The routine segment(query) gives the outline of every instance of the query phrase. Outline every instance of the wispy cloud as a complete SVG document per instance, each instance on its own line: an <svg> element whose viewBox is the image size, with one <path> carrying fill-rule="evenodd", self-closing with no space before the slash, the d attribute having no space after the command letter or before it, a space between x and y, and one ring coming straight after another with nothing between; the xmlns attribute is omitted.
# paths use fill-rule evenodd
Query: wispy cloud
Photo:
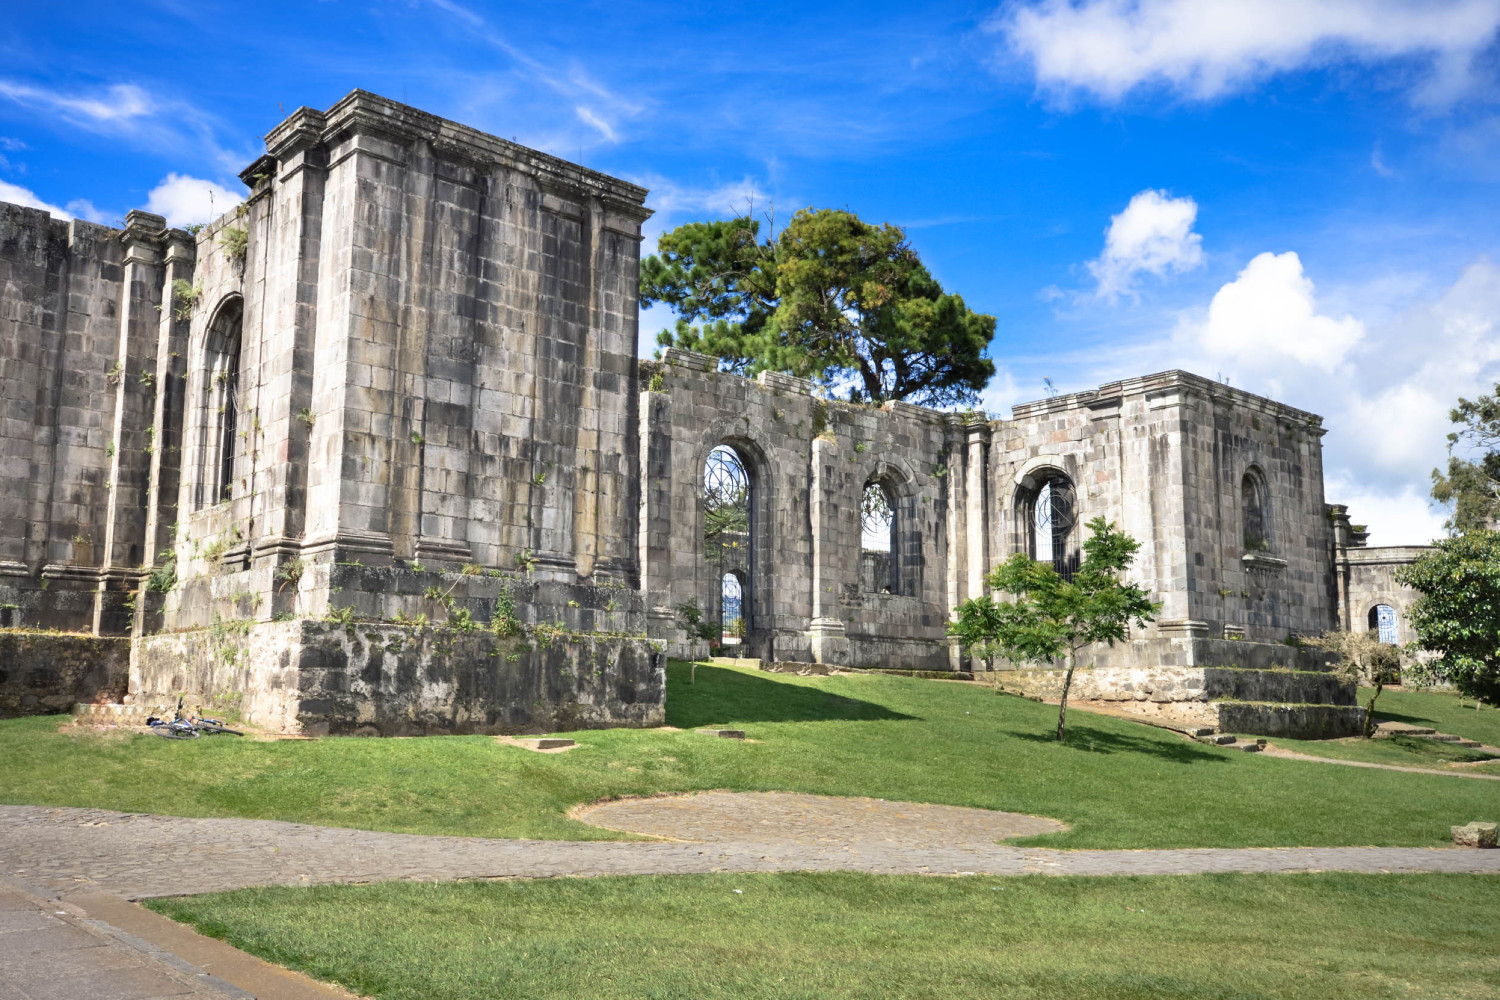
<svg viewBox="0 0 1500 1000"><path fill-rule="evenodd" d="M218 139L219 121L191 104L176 98L163 98L134 83L115 84L89 91L67 91L0 77L0 100L33 113L38 120L126 141L159 154L167 154L190 162L206 164L223 173L234 174L254 157L254 150L248 147L225 147Z"/></svg>
<svg viewBox="0 0 1500 1000"><path fill-rule="evenodd" d="M1420 104L1445 104L1472 90L1476 58L1490 46L1500 25L1500 0L1235 0L1225 3L1182 0L1026 0L1003 8L990 24L1015 55L1031 64L1038 87L1059 97L1082 93L1113 104L1142 86L1159 85L1192 100L1210 100L1240 91L1274 74L1343 62L1373 62L1408 58L1426 67L1411 92Z"/></svg>
<svg viewBox="0 0 1500 1000"><path fill-rule="evenodd" d="M505 56L513 65L497 74L500 78L513 81L515 85L499 85L492 79L471 92L470 108L483 107L486 94L503 93L512 100L517 93L535 93L537 83L557 102L551 114L530 116L540 120L560 120L557 112L571 109L571 119L586 126L586 130L552 130L527 136L525 142L538 148L567 150L580 146L590 147L600 142L616 145L624 139L623 125L643 112L643 102L626 96L595 79L577 61L561 56L548 61L514 44L483 15L452 0L426 0L463 26L466 34Z"/></svg>

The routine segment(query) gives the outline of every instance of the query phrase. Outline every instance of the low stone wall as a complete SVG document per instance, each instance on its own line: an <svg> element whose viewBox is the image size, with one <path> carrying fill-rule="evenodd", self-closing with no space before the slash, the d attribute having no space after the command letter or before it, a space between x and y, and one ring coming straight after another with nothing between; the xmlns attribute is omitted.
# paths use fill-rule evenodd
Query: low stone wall
<svg viewBox="0 0 1500 1000"><path fill-rule="evenodd" d="M1356 705L1286 704L1228 701L1214 703L1218 713L1218 729L1223 732L1301 739L1326 739L1358 735L1363 729L1364 709Z"/></svg>
<svg viewBox="0 0 1500 1000"><path fill-rule="evenodd" d="M99 637L87 634L16 631L0 631L0 718L42 714L65 713L76 703L118 702L126 692L130 651L129 640L123 637Z"/></svg>
<svg viewBox="0 0 1500 1000"><path fill-rule="evenodd" d="M512 733L661 724L664 716L665 656L640 639L606 634L569 633L557 628L538 628L504 639L487 630L358 622L303 621L239 623L138 639L131 671L131 691L136 701L174 701L178 693L188 693L190 701L235 703L246 721L272 730L310 734L407 735L458 733Z"/></svg>
<svg viewBox="0 0 1500 1000"><path fill-rule="evenodd" d="M1078 668L1068 697L1082 708L1093 704L1163 721L1256 735L1317 738L1358 734L1363 712L1357 707L1355 684L1326 671L1169 666ZM1033 697L1058 699L1066 673L1061 667L1006 671L992 675L1001 687Z"/></svg>

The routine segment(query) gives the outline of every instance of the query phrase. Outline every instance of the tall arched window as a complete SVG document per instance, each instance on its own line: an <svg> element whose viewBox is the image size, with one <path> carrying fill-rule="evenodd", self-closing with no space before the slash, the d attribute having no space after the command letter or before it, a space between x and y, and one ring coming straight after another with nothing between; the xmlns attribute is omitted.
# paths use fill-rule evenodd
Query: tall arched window
<svg viewBox="0 0 1500 1000"><path fill-rule="evenodd" d="M720 584L718 596L718 620L724 636L729 636L731 628L739 628L742 637L753 620L749 589L743 584L751 579L752 533L753 529L751 515L752 484L745 462L732 446L719 445L710 452L704 468L704 554Z"/></svg>
<svg viewBox="0 0 1500 1000"><path fill-rule="evenodd" d="M1026 521L1028 555L1034 560L1051 563L1059 574L1070 580L1080 563L1074 536L1077 515L1075 490L1070 480L1060 472L1052 472L1044 475L1027 498L1022 510Z"/></svg>
<svg viewBox="0 0 1500 1000"><path fill-rule="evenodd" d="M1394 645L1399 644L1399 630L1397 613L1393 607L1385 604L1380 604L1371 608L1368 614L1368 628L1370 632L1376 633L1379 642Z"/></svg>
<svg viewBox="0 0 1500 1000"><path fill-rule="evenodd" d="M861 505L861 556L860 565L861 589L867 593L900 594L899 577L898 515L891 490L884 481L872 480L864 486Z"/></svg>
<svg viewBox="0 0 1500 1000"><path fill-rule="evenodd" d="M731 572L723 574L721 582L721 610L722 640L725 646L737 646L742 644L746 631L744 615L744 586L736 573Z"/></svg>
<svg viewBox="0 0 1500 1000"><path fill-rule="evenodd" d="M1267 490L1263 476L1257 468L1252 467L1243 475L1241 487L1242 513L1242 539L1244 552L1267 551L1270 547L1270 515Z"/></svg>
<svg viewBox="0 0 1500 1000"><path fill-rule="evenodd" d="M205 342L204 383L202 393L202 419L201 460L199 480L199 504L212 504L231 499L235 459L238 454L240 357L242 344L243 300L236 295L223 303L211 322Z"/></svg>

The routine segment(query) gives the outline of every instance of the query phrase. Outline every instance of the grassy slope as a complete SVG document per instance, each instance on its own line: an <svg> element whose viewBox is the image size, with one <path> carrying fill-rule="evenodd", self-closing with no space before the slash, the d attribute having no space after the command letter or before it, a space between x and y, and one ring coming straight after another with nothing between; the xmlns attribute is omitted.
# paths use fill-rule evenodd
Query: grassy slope
<svg viewBox="0 0 1500 1000"><path fill-rule="evenodd" d="M1476 712L1475 701L1447 693L1385 690L1376 703L1375 718L1431 727L1441 732L1462 736L1492 746L1500 746L1500 711L1489 707ZM1448 764L1490 760L1486 756L1432 741L1399 738L1366 741L1358 738L1332 741L1296 741L1277 738L1274 742L1279 746L1321 756L1413 767L1445 768ZM1461 768L1470 772L1500 774L1500 760ZM1362 687L1359 694L1361 704L1367 704L1374 690Z"/></svg>
<svg viewBox="0 0 1500 1000"><path fill-rule="evenodd" d="M727 875L263 889L148 903L152 908L269 959L383 1000L529 997L986 998L1299 998L1367 1000L1389 997L1489 998L1500 992L1500 952L1495 947L1493 915L1500 907L1500 878L1481 876L1240 875L1140 878L941 878L841 874Z"/></svg>
<svg viewBox="0 0 1500 1000"><path fill-rule="evenodd" d="M756 742L721 741L686 731L595 730L576 734L582 747L562 755L540 755L480 737L253 742L221 737L180 743L147 736L119 739L58 735L56 717L0 722L0 802L85 806L186 815L241 816L410 832L569 839L618 839L618 835L565 819L571 805L613 795L716 788L786 790L989 807L1057 817L1074 829L1032 842L1067 847L1261 846L1367 844L1436 846L1447 841L1449 826L1496 813L1493 783L1274 760L1191 743L1170 732L1107 717L1072 712L1069 743L1053 742L1056 709L968 684L865 675L803 679L724 667L698 667L696 686L687 686L685 665L669 667L668 722L685 729L717 723L742 725Z"/></svg>

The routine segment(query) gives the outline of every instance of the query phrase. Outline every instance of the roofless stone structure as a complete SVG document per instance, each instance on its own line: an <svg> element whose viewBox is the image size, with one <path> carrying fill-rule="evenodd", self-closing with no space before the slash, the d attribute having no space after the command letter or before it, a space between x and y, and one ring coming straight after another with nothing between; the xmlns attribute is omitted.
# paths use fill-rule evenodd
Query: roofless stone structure
<svg viewBox="0 0 1500 1000"><path fill-rule="evenodd" d="M193 235L136 210L119 230L0 205L0 627L39 626L126 638L129 699L144 706L185 693L238 704L252 723L307 732L519 731L661 722L666 654L705 654L708 634L767 662L971 670L1011 665L968 662L943 634L954 605L980 592L987 569L1018 550L1072 571L1088 518L1103 514L1143 542L1135 574L1165 604L1161 621L1129 643L1093 657L1104 695L1149 701L1155 688L1206 706L1205 668L1298 667L1298 652L1283 639L1366 618L1345 516L1324 506L1319 417L1178 371L1017 407L1009 421L892 403L879 408L827 400L811 382L769 373L752 382L717 370L715 359L670 349L661 362L637 362L637 283L645 189L358 90L324 112L301 108L266 137L267 153L241 174L251 192L244 205ZM47 709L42 690L52 652L16 638L15 656L34 680L0 679L0 711ZM124 695L124 655L88 654L108 665L46 697ZM1240 701L1295 703L1297 690L1243 682ZM1337 730L1351 713L1322 695L1311 727Z"/></svg>

